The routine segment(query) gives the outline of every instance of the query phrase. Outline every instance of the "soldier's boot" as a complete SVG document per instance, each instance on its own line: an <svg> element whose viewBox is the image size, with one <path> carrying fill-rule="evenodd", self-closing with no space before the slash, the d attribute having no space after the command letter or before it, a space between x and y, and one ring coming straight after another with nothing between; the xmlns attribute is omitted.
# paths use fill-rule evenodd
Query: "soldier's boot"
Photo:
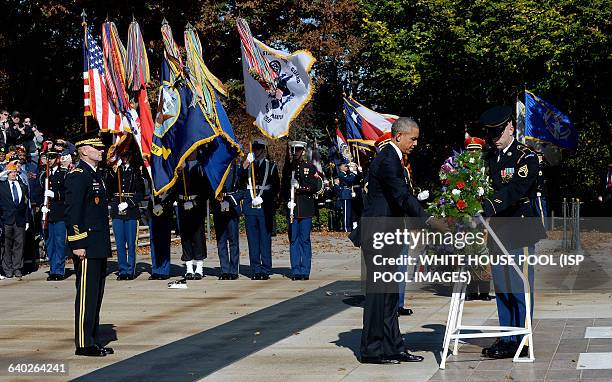
<svg viewBox="0 0 612 382"><path fill-rule="evenodd" d="M194 278L197 280L201 280L203 277L203 262L202 260L198 260L196 263L196 268Z"/></svg>

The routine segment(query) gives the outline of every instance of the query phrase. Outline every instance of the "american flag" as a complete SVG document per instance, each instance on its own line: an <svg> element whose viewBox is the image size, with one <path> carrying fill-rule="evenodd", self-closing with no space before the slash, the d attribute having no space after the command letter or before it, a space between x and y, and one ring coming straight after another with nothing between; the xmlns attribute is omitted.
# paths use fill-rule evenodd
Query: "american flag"
<svg viewBox="0 0 612 382"><path fill-rule="evenodd" d="M105 71L103 54L98 44L88 31L85 31L85 41L83 46L84 62L83 76L84 80L84 116L93 116L97 121L102 131L123 132L127 127L129 130L129 124L127 118L117 111L114 105L108 97L105 76Z"/></svg>

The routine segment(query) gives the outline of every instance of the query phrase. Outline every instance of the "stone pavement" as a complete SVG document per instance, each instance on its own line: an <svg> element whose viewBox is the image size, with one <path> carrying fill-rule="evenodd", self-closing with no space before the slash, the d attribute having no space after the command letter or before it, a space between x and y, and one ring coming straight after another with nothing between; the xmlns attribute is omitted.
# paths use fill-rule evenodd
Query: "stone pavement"
<svg viewBox="0 0 612 382"><path fill-rule="evenodd" d="M285 234L274 238L274 267L276 272L269 281L252 281L244 276L235 281L218 281L215 276L218 263L215 246L209 241L209 259L205 260L207 277L203 280L190 282L187 290L168 290L164 281L148 281L149 260L146 254L138 257L139 277L133 281L118 282L109 274L101 316L103 337L117 353L100 359L73 356L73 322L74 276L62 282L47 283L45 268L22 279L0 281L0 361L51 360L68 362L69 376L18 378L0 373L0 380L65 380L79 377L84 380L135 380L286 381L400 381L489 381L504 380L523 381L612 380L612 363L607 357L612 354L612 281L608 275L612 266L610 236L586 242L587 259L579 271L567 270L563 272L537 269L536 281L543 286L536 295L535 330L535 363L513 364L506 360L498 361L479 358L480 348L492 340L475 340L460 347L459 355L448 358L446 370L438 370L449 300L446 288L407 292L408 305L416 312L412 316L399 318L410 351L425 356L424 363L382 366L361 364L357 361L362 319L359 253L342 234L317 234L313 235L314 260L311 280L292 282L289 278L288 244ZM464 323L476 325L496 321L495 302L466 302ZM538 252L558 252L559 242L550 240L542 243ZM247 265L246 240L241 237L241 262ZM173 249L173 263L179 264L180 248ZM173 274L178 277L182 269L175 264ZM248 266L242 266L241 273L249 275Z"/></svg>

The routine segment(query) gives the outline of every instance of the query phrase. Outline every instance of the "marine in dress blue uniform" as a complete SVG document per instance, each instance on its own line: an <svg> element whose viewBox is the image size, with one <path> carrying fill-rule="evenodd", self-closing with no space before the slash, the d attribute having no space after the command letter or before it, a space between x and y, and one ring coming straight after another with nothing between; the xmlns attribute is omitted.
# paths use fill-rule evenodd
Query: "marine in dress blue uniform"
<svg viewBox="0 0 612 382"><path fill-rule="evenodd" d="M148 280L167 280L170 276L171 261L170 257L171 241L171 226L170 222L173 217L174 210L172 198L166 193L163 193L159 196L155 196L151 195L147 206L150 218L149 220L151 260L151 274Z"/></svg>
<svg viewBox="0 0 612 382"><path fill-rule="evenodd" d="M250 266L253 280L268 280L272 269L272 239L273 223L280 186L280 181L277 166L275 162L267 158L266 148L267 142L262 139L255 139L252 144L253 153L249 153L241 169L241 182L245 187L243 195L243 211L245 218L245 224L248 243ZM254 169L250 170L252 165Z"/></svg>
<svg viewBox="0 0 612 382"><path fill-rule="evenodd" d="M49 275L46 281L58 281L64 279L66 254L65 251L66 237L65 212L65 178L68 172L67 169L60 167L59 158L60 153L53 150L46 154L46 159L49 166L49 178L47 183L46 178L46 171L41 172L39 179L39 183L44 190L44 197L48 200L47 206L43 205L41 208L42 213L46 215L48 225L47 230L46 250L49 261L50 269Z"/></svg>
<svg viewBox="0 0 612 382"><path fill-rule="evenodd" d="M114 352L111 348L101 346L97 338L99 326L99 317L103 296L108 258L111 254L109 219L107 197L103 178L97 166L102 158L104 146L96 131L92 131L81 136L75 144L79 152L80 160L75 168L66 176L65 185L66 192L65 211L68 245L72 251L76 274L75 325L75 354L85 356L105 356Z"/></svg>
<svg viewBox="0 0 612 382"><path fill-rule="evenodd" d="M118 273L117 280L133 280L135 275L137 239L139 226L140 212L140 203L144 197L144 180L140 169L133 165L131 151L125 151L120 155L121 163L117 165L116 171L109 176L107 188L111 197L111 213L113 232L117 249L118 267Z"/></svg>
<svg viewBox="0 0 612 382"><path fill-rule="evenodd" d="M533 253L536 242L545 237L545 232L531 201L536 192L539 165L536 153L513 138L514 128L512 117L512 108L505 106L496 106L486 111L480 118L480 123L487 128L488 139L493 148L488 154L486 158L495 194L483 201L484 215L491 218L491 226L529 282L525 291L521 277L512 266L502 265L492 265L492 272L495 289L500 326L524 327L527 308L525 292L530 296L530 315L533 316L534 296L533 284L534 280L533 266L519 262L519 255ZM483 349L483 355L494 358L506 358L513 357L518 348L521 336L500 337L491 347ZM490 240L491 253L500 254L501 250ZM526 355L528 350L525 346L520 354Z"/></svg>
<svg viewBox="0 0 612 382"><path fill-rule="evenodd" d="M212 207L215 233L220 264L219 280L233 280L238 279L240 254L239 249L239 223L241 212L241 200L243 192L240 189L240 165L236 163L231 166L222 190L221 201L215 199L212 203Z"/></svg>
<svg viewBox="0 0 612 382"><path fill-rule="evenodd" d="M288 232L290 244L290 258L292 273L292 280L308 280L310 275L312 258L312 252L310 236L312 225L312 217L315 213L316 207L315 195L323 188L323 182L314 165L304 159L306 143L299 141L293 141L289 143L292 157L291 163L284 166L283 171L283 195L287 201L289 219ZM295 199L291 200L291 191L293 187Z"/></svg>

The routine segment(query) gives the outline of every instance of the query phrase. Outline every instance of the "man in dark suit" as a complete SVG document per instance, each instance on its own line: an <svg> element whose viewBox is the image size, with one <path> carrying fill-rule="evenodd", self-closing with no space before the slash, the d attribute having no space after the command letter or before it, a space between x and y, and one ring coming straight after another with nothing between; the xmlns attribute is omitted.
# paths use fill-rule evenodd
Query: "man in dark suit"
<svg viewBox="0 0 612 382"><path fill-rule="evenodd" d="M447 230L446 225L439 220L428 216L410 189L408 180L402 163L404 154L408 154L416 147L419 134L419 128L416 122L409 118L399 118L392 126L392 135L390 143L385 146L371 163L365 187L366 197L365 209L362 218L362 250L367 272L366 292L361 343L361 363L396 364L400 362L420 362L425 358L407 353L399 327L398 316L398 285L394 283L383 283L374 281L374 272L396 272L398 267L376 265L374 256L380 255L391 258L399 258L403 245L386 246L381 252L373 244L373 236L375 232L391 232L403 225L404 217L410 217L422 223L426 223L439 230Z"/></svg>
<svg viewBox="0 0 612 382"><path fill-rule="evenodd" d="M111 255L110 234L108 206L104 180L98 165L102 158L104 145L96 130L82 135L76 142L80 160L75 168L66 176L65 183L66 194L65 205L65 214L68 244L72 251L76 274L75 320L75 335L76 355L85 356L104 356L115 353L112 348L102 346L97 339L100 311L105 284L107 260Z"/></svg>
<svg viewBox="0 0 612 382"><path fill-rule="evenodd" d="M18 180L17 171L17 165L14 163L9 163L6 168L8 172L7 176L7 180L0 182L0 211L4 232L4 248L3 267L6 277L22 277L21 269L23 265L24 240L26 231L29 227L31 220L31 213L29 204L27 187Z"/></svg>

